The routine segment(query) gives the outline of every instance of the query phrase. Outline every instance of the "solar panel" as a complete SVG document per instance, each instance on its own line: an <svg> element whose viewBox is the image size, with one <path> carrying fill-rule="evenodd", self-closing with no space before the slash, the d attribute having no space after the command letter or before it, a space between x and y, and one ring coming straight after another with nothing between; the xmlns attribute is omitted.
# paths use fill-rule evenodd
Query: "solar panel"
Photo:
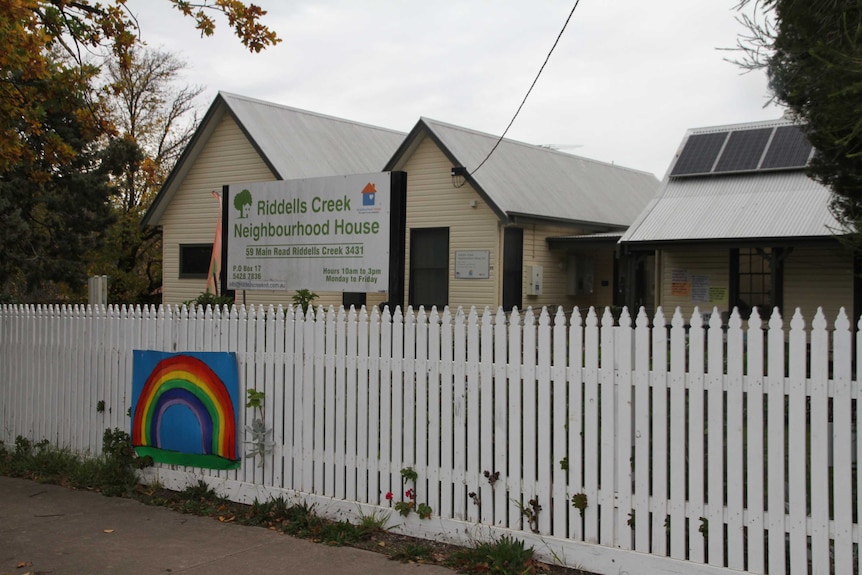
<svg viewBox="0 0 862 575"><path fill-rule="evenodd" d="M732 132L715 168L714 172L749 171L757 168L773 130L772 127L748 130L739 130Z"/></svg>
<svg viewBox="0 0 862 575"><path fill-rule="evenodd" d="M747 129L740 129L690 135L683 148L670 174L671 177L694 176L724 173L805 168L811 155L812 148L801 129L793 124L784 126Z"/></svg>
<svg viewBox="0 0 862 575"><path fill-rule="evenodd" d="M717 132L719 133L698 134L690 135L671 173L672 176L710 173L729 132Z"/></svg>
<svg viewBox="0 0 862 575"><path fill-rule="evenodd" d="M760 169L802 168L806 166L811 153L812 147L798 126L783 126L777 128Z"/></svg>

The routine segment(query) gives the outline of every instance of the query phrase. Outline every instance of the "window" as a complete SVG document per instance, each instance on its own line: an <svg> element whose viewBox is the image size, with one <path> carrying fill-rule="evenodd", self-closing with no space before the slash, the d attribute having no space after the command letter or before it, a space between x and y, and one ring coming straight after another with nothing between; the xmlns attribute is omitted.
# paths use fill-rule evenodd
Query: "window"
<svg viewBox="0 0 862 575"><path fill-rule="evenodd" d="M502 286L502 302L504 311L510 311L516 306L522 308L523 274L523 228L507 227L504 231L504 240Z"/></svg>
<svg viewBox="0 0 862 575"><path fill-rule="evenodd" d="M213 244L186 244L180 245L179 262L179 278L184 279L203 279L207 278L212 254Z"/></svg>
<svg viewBox="0 0 862 575"><path fill-rule="evenodd" d="M781 279L783 252L780 248L740 248L731 250L731 305L737 307L743 318L749 318L752 308L757 307L761 317L769 317L773 307L782 307L782 283Z"/></svg>
<svg viewBox="0 0 862 575"><path fill-rule="evenodd" d="M427 309L434 305L440 308L448 304L449 267L449 228L444 228L410 229L410 259L409 304L415 307L423 304Z"/></svg>

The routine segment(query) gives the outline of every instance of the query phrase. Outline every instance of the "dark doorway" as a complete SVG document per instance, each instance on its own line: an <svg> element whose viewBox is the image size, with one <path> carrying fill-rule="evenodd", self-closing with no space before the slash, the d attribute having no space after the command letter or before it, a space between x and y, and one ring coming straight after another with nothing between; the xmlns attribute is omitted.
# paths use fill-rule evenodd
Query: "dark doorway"
<svg viewBox="0 0 862 575"><path fill-rule="evenodd" d="M415 307L422 305L429 308L435 305L440 309L448 304L449 266L449 228L426 228L422 229L410 229L410 257L409 304Z"/></svg>
<svg viewBox="0 0 862 575"><path fill-rule="evenodd" d="M502 285L502 302L504 311L511 311L515 306L522 309L523 271L523 228L507 227L504 231L504 239Z"/></svg>

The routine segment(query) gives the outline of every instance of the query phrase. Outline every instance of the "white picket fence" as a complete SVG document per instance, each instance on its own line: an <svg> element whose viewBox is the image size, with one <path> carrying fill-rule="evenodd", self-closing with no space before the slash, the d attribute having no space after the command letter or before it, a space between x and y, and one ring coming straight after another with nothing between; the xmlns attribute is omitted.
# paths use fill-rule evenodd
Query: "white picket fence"
<svg viewBox="0 0 862 575"><path fill-rule="evenodd" d="M626 310L616 326L610 312L541 312L412 311L320 309L306 317L301 310L261 307L218 309L34 306L3 305L0 314L0 439L10 445L17 435L98 454L104 428L129 429L132 350L235 351L238 356L242 397L248 387L265 391L266 423L274 428L275 449L263 462L247 457L238 471L219 471L159 466L146 477L180 489L201 478L230 498L244 502L282 495L313 503L322 514L348 519L389 511L390 521L407 534L462 543L508 534L527 541L541 558L601 573L858 573L862 479L855 464L862 456L855 429L862 410L853 365L862 365L862 350L842 309L831 331L819 310L808 328L798 309L786 329L777 311L765 322L755 313L744 323L734 311L725 327L716 311L705 326L698 311L686 319L677 311L668 323L660 309L651 324L642 309L633 323ZM385 494L403 500L402 468L417 471L416 500L433 508L431 519L398 516ZM240 414L241 428L253 414L248 410Z"/></svg>

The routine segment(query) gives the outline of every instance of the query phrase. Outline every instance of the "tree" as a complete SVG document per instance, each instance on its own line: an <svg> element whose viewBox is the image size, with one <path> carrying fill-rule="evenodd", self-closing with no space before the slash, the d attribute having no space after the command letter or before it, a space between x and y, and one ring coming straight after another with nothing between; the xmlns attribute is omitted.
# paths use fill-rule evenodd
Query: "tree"
<svg viewBox="0 0 862 575"><path fill-rule="evenodd" d="M107 174L112 168L100 150L102 126L90 113L91 109L75 80L66 78L70 71L58 69L52 82L39 82L44 108L40 115L38 129L31 129L23 119L18 118L26 146L15 163L0 172L0 286L5 292L17 295L31 293L48 280L56 284L81 285L87 275L80 256L94 247L111 221L111 212L106 200L111 191Z"/></svg>
<svg viewBox="0 0 862 575"><path fill-rule="evenodd" d="M859 239L862 232L862 0L764 0L757 5L763 18L741 17L747 32L738 43L744 54L741 64L747 68L765 68L775 100L785 105L800 123L816 153L808 169L811 176L833 191L830 207L844 229L839 232L850 232L856 248L862 247ZM739 7L747 6L750 0L743 0Z"/></svg>
<svg viewBox="0 0 862 575"><path fill-rule="evenodd" d="M116 61L109 61L107 68L107 88L111 93L108 99L112 122L121 136L131 139L140 147L144 155L138 170L126 173L124 180L118 183L121 189L123 211L130 212L143 205L148 205L192 136L198 120L195 105L196 98L204 91L202 87L178 86L179 76L187 66L185 62L166 51L140 47L130 51L129 66L122 66Z"/></svg>
<svg viewBox="0 0 862 575"><path fill-rule="evenodd" d="M19 293L47 280L70 284L72 291L81 289L80 257L87 250L95 249L107 226L111 188L107 183L148 164L142 148L134 139L118 138L103 96L95 89L99 68L91 63L93 57L114 57L121 71L130 69L138 42L137 25L124 0L74 0L0 0L0 127L0 227L0 291ZM212 34L216 25L213 15L224 15L240 41L252 51L258 51L279 41L276 35L259 21L265 12L255 5L235 0L202 0L198 3L181 0L166 0L192 19L202 35ZM128 181L120 201L140 205L143 187ZM178 142L163 141L165 152Z"/></svg>
<svg viewBox="0 0 862 575"><path fill-rule="evenodd" d="M121 68L131 65L132 51L138 41L136 20L123 0L110 0L104 3L87 0L0 0L0 35L4 48L0 55L0 68L4 81L0 91L0 170L14 163L24 152L26 144L20 136L15 120L22 116L32 130L39 130L38 120L43 106L38 91L25 89L48 80L57 65L56 50L64 53L69 58L60 67L79 72L78 83L82 88L92 82L97 70L85 62L92 52L110 50ZM203 0L199 3L180 0L167 0L182 13L192 18L202 35L212 35L217 25L211 14L223 14L242 43L252 51L257 52L281 40L259 20L267 13L259 7L236 0Z"/></svg>
<svg viewBox="0 0 862 575"><path fill-rule="evenodd" d="M194 102L203 89L178 85L179 76L185 67L185 63L168 52L140 47L131 50L129 64L123 67L116 61L108 62L106 79L109 96L105 99L119 137L111 142L116 165L123 165L122 172L112 180L117 192L113 204L117 220L108 233L105 248L96 253L93 273L111 275L110 294L112 301L147 303L159 298L156 293L161 284L161 235L157 228L140 228L141 219L194 132L198 119Z"/></svg>

